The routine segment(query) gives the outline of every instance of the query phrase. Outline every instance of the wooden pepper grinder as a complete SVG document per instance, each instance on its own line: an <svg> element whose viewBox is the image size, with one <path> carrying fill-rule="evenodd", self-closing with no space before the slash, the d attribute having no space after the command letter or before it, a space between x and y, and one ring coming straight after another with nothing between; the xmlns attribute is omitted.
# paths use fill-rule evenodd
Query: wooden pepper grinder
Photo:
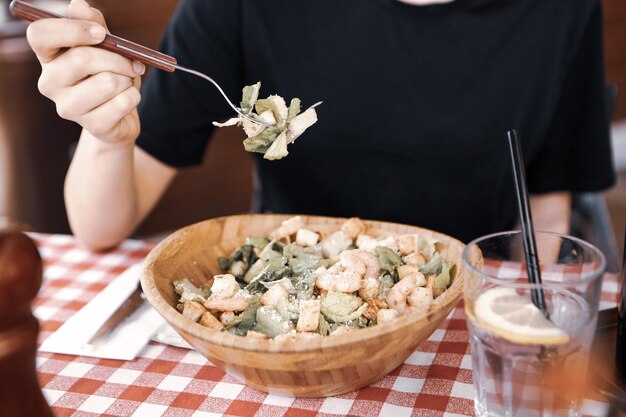
<svg viewBox="0 0 626 417"><path fill-rule="evenodd" d="M0 229L0 417L52 417L53 415L39 387L35 363L39 325L31 310L31 304L40 287L42 279L42 262L36 246L30 238L16 229Z"/></svg>

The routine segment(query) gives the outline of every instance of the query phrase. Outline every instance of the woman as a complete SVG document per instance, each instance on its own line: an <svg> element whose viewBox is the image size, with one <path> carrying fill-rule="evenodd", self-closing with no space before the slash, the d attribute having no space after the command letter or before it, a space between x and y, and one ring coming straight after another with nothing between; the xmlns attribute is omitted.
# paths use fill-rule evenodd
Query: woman
<svg viewBox="0 0 626 417"><path fill-rule="evenodd" d="M601 190L613 183L604 94L601 8L598 0L462 0L433 4L412 0L323 1L183 0L165 35L161 50L177 58L180 64L212 75L235 101L244 85L262 81L262 93L301 98L305 107L320 100L319 121L291 146L289 157L277 162L257 159L259 211L355 216L414 224L442 231L465 240L514 226L516 213L505 132L514 127L521 131L536 228L568 232L570 191ZM27 37L42 64L41 92L56 102L59 115L82 125L84 129L66 181L66 200L70 222L77 237L95 250L112 246L128 236L154 206L180 167L200 163L214 121L231 117L231 111L210 83L186 74L153 71L140 95L139 86L144 65L93 47L104 39L105 20L82 0L72 0L69 11L72 20L44 20L32 23Z"/></svg>

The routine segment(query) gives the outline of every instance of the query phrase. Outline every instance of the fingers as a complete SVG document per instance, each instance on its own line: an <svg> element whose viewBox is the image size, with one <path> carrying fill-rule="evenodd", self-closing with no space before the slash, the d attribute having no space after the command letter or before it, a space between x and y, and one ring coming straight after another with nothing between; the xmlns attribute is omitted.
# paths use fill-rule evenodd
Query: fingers
<svg viewBox="0 0 626 417"><path fill-rule="evenodd" d="M101 25L106 28L107 26L104 17L101 12L97 9L89 6L86 1L82 0L72 0L68 8L68 14L70 18L75 19L95 22Z"/></svg>
<svg viewBox="0 0 626 417"><path fill-rule="evenodd" d="M133 61L114 53L93 47L76 47L67 51L48 64L44 64L42 74L39 81L39 90L46 96L54 100L56 92L75 84L88 77L103 72L108 72L132 78L142 75L145 71L145 66L137 61Z"/></svg>
<svg viewBox="0 0 626 417"><path fill-rule="evenodd" d="M81 125L94 136L101 139L127 137L135 133L138 133L138 120L135 116L137 106L141 100L141 96L138 89L134 87L130 87L110 100L81 117Z"/></svg>
<svg viewBox="0 0 626 417"><path fill-rule="evenodd" d="M134 85L134 79L109 72L102 72L86 79L73 87L62 90L55 99L58 114L65 119L79 122L83 116L111 100L116 96Z"/></svg>
<svg viewBox="0 0 626 417"><path fill-rule="evenodd" d="M102 25L95 23L86 21L60 18L44 19L33 22L28 28L27 33L28 42L40 61L43 63L48 63L60 54L62 49L86 45L95 45L101 43L104 39L106 35L106 30Z"/></svg>

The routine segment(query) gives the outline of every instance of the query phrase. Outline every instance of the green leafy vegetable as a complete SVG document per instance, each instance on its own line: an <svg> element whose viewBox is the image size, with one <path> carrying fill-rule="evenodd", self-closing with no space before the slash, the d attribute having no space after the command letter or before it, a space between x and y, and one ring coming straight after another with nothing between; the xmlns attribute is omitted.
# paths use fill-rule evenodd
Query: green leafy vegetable
<svg viewBox="0 0 626 417"><path fill-rule="evenodd" d="M267 237L255 237L251 236L246 238L245 243L246 245L250 245L253 246L259 250L263 250L267 245L270 241Z"/></svg>
<svg viewBox="0 0 626 417"><path fill-rule="evenodd" d="M446 290L450 284L451 280L451 270L455 263L447 261L443 261L442 269L440 273L436 277L434 281L434 287L442 292Z"/></svg>
<svg viewBox="0 0 626 417"><path fill-rule="evenodd" d="M269 160L277 160L282 158L288 155L287 146L287 138L285 130L278 135L274 141L270 146L265 153L263 157Z"/></svg>
<svg viewBox="0 0 626 417"><path fill-rule="evenodd" d="M252 279L246 288L250 293L254 294L260 292L265 292L265 288L260 282L269 282L276 281L284 277L290 273L290 269L287 263L287 259L281 256L279 257L274 257L269 260L261 273Z"/></svg>
<svg viewBox="0 0 626 417"><path fill-rule="evenodd" d="M367 303L362 303L361 299L353 295L346 294L329 290L326 296L322 298L320 311L330 321L337 323L347 323L361 316L367 307Z"/></svg>
<svg viewBox="0 0 626 417"><path fill-rule="evenodd" d="M261 132L257 135L244 140L244 147L246 151L250 152L261 153L266 153L272 144L282 132L281 128L277 126L271 126L266 128Z"/></svg>
<svg viewBox="0 0 626 417"><path fill-rule="evenodd" d="M271 337L275 337L281 334L286 333L295 328L292 322L282 317L273 307L263 306L258 309L256 313L256 328L257 330L267 334Z"/></svg>
<svg viewBox="0 0 626 417"><path fill-rule="evenodd" d="M261 273L262 273L268 262L262 259L257 259L257 260L248 270L244 276L243 279L244 282L249 283L256 277Z"/></svg>
<svg viewBox="0 0 626 417"><path fill-rule="evenodd" d="M263 124L253 122L241 116L230 119L223 123L213 122L215 126L221 127L238 125L243 127L247 137L244 141L244 148L249 152L263 153L265 159L272 160L280 159L288 155L287 146L303 133L307 128L317 122L317 114L315 109L321 102L316 103L305 111L301 113L301 103L299 98L293 98L287 108L284 98L277 95L271 95L265 99L259 99L260 82L243 88L243 94L240 106L244 114L249 117L255 119Z"/></svg>
<svg viewBox="0 0 626 417"><path fill-rule="evenodd" d="M381 277L379 287L379 298L384 299L386 299L389 291L393 286L395 282L394 281L393 277L387 273Z"/></svg>
<svg viewBox="0 0 626 417"><path fill-rule="evenodd" d="M368 327L369 323L369 321L364 317L359 317L355 319L354 319L349 322L345 323L347 326L358 329L364 328Z"/></svg>
<svg viewBox="0 0 626 417"><path fill-rule="evenodd" d="M202 302L206 301L206 292L192 284L187 278L173 282L175 291L180 297L180 302L183 303L187 301L197 301Z"/></svg>
<svg viewBox="0 0 626 417"><path fill-rule="evenodd" d="M399 254L387 247L383 246L377 246L375 249L375 253L378 258L380 265L381 273L386 273L390 275L393 279L394 283L398 282L398 278L397 267L404 265Z"/></svg>
<svg viewBox="0 0 626 417"><path fill-rule="evenodd" d="M221 269L225 270L229 270L229 268L234 267L235 262L241 261L242 263L239 268L228 271L232 273L238 280L242 280L249 268L253 265L257 258L252 245L242 245L235 250L229 257L218 257L218 263Z"/></svg>
<svg viewBox="0 0 626 417"><path fill-rule="evenodd" d="M349 248L352 243L352 239L347 236L343 231L339 230L332 233L322 240L321 244L323 255L329 258L337 258L341 252Z"/></svg>
<svg viewBox="0 0 626 417"><path fill-rule="evenodd" d="M426 276L431 275L437 275L441 273L443 268L443 260L437 251L435 252L428 262L424 264L419 267L419 271Z"/></svg>
<svg viewBox="0 0 626 417"><path fill-rule="evenodd" d="M285 319L289 320L293 322L297 322L299 315L299 309L297 304L291 302L287 299L281 298L278 302L275 307L276 311Z"/></svg>
<svg viewBox="0 0 626 417"><path fill-rule="evenodd" d="M248 330L250 330L254 328L256 324L256 315L257 311L261 306L258 296L253 296L249 301L248 307L240 314L233 319L233 320L225 327L229 329L234 328L237 335L244 336L246 335Z"/></svg>
<svg viewBox="0 0 626 417"><path fill-rule="evenodd" d="M272 95L265 99L261 99L256 101L255 106L256 112L259 114L269 110L271 111L278 125L284 124L284 123L288 116L288 109L283 98L276 95Z"/></svg>
<svg viewBox="0 0 626 417"><path fill-rule="evenodd" d="M246 115L250 115L254 107L254 105L258 99L258 96L260 91L261 83L257 81L257 83L249 86L245 86L242 91L242 100L240 104L240 108Z"/></svg>
<svg viewBox="0 0 626 417"><path fill-rule="evenodd" d="M288 111L288 121L289 121L299 114L301 111L301 102L299 98L293 98L290 103L290 105Z"/></svg>
<svg viewBox="0 0 626 417"><path fill-rule="evenodd" d="M301 275L308 271L313 271L322 265L322 259L313 257L307 257L305 258L293 258L289 260L289 265L294 275Z"/></svg>
<svg viewBox="0 0 626 417"><path fill-rule="evenodd" d="M435 254L436 250L436 246L437 240L435 239L423 237L418 237L418 245L417 250L422 253L427 261L431 259L431 257Z"/></svg>
<svg viewBox="0 0 626 417"><path fill-rule="evenodd" d="M327 336L329 335L331 331L331 327L324 317L320 312L319 318L319 322L317 330L317 334L318 333L323 336Z"/></svg>
<svg viewBox="0 0 626 417"><path fill-rule="evenodd" d="M311 272L307 270L297 281L294 285L296 289L297 293L297 298L301 300L307 300L312 298L315 289L316 275Z"/></svg>

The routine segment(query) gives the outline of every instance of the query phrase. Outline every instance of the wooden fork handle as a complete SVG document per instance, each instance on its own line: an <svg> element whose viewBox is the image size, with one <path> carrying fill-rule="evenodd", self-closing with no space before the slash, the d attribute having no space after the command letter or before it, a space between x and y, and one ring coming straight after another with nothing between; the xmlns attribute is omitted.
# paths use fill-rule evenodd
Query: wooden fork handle
<svg viewBox="0 0 626 417"><path fill-rule="evenodd" d="M107 34L103 42L95 46L143 63L172 73L176 69L177 61L175 58L138 44L110 34ZM13 15L32 22L40 19L51 18L63 18L61 16L39 8L20 0L13 0L10 5L10 10Z"/></svg>

